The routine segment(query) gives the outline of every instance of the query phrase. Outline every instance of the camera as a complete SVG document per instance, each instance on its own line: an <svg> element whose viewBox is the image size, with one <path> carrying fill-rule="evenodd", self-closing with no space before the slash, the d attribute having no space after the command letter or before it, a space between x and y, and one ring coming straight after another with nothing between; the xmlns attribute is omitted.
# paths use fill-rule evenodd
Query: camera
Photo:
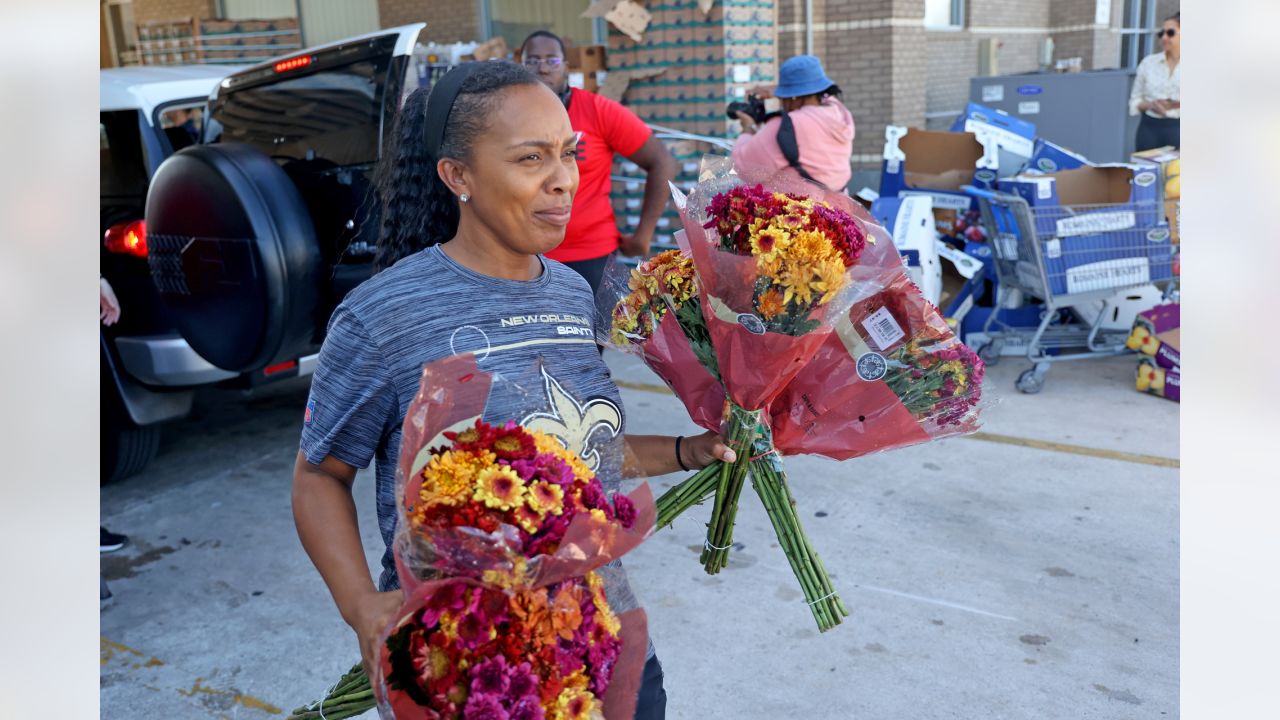
<svg viewBox="0 0 1280 720"><path fill-rule="evenodd" d="M727 118L737 119L737 113L741 112L750 116L757 125L762 125L772 115L767 112L764 100L756 95L748 95L745 101L736 101L728 104L726 111Z"/></svg>

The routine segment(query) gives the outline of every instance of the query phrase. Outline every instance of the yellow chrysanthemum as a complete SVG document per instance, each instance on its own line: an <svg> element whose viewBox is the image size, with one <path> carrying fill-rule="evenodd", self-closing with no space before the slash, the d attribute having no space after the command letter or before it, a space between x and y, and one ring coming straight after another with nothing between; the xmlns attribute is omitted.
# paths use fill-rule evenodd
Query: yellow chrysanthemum
<svg viewBox="0 0 1280 720"><path fill-rule="evenodd" d="M802 306L807 307L813 304L813 289L811 283L815 277L811 267L807 264L797 263L787 263L777 275L774 281L784 289L783 299L784 303L790 303L793 299Z"/></svg>
<svg viewBox="0 0 1280 720"><path fill-rule="evenodd" d="M529 487L525 499L527 506L540 515L552 514L560 516L563 512L564 490L558 485L540 480Z"/></svg>
<svg viewBox="0 0 1280 720"><path fill-rule="evenodd" d="M543 515L527 505L518 506L514 511L516 522L527 532L535 534L540 527Z"/></svg>
<svg viewBox="0 0 1280 720"><path fill-rule="evenodd" d="M554 715L553 720L590 720L598 702L594 695L584 688L567 686L571 676L565 678L566 687L557 698L553 711Z"/></svg>
<svg viewBox="0 0 1280 720"><path fill-rule="evenodd" d="M563 677L562 681L566 688L576 689L585 691L589 685L589 680L582 670L577 670Z"/></svg>
<svg viewBox="0 0 1280 720"><path fill-rule="evenodd" d="M814 262L824 261L836 257L837 253L829 238L825 235L819 232L809 230L797 233L788 249L787 257Z"/></svg>
<svg viewBox="0 0 1280 720"><path fill-rule="evenodd" d="M477 478L477 483L474 493L474 499L484 502L487 507L505 510L510 510L522 502L525 491L525 484L521 477L507 465L493 465L482 470Z"/></svg>
<svg viewBox="0 0 1280 720"><path fill-rule="evenodd" d="M847 281L843 263L838 257L831 257L816 267L816 273L824 293L819 302L823 304L831 302L839 291L843 289Z"/></svg>
<svg viewBox="0 0 1280 720"><path fill-rule="evenodd" d="M444 636L452 639L457 637L458 618L452 612L446 612L441 614L438 622L439 630Z"/></svg>
<svg viewBox="0 0 1280 720"><path fill-rule="evenodd" d="M589 573L586 579L591 593L593 604L597 611L596 620L602 627L612 635L617 636L620 631L620 621L609 605L607 599L602 580L596 573Z"/></svg>
<svg viewBox="0 0 1280 720"><path fill-rule="evenodd" d="M529 432L533 435L537 452L555 454L558 458L564 451L564 447L557 438L537 430Z"/></svg>
<svg viewBox="0 0 1280 720"><path fill-rule="evenodd" d="M477 481L479 472L494 462L494 456L488 451L477 452L450 450L433 456L423 471L424 480L420 493L420 499L424 506L441 504L446 505L456 505L466 501Z"/></svg>

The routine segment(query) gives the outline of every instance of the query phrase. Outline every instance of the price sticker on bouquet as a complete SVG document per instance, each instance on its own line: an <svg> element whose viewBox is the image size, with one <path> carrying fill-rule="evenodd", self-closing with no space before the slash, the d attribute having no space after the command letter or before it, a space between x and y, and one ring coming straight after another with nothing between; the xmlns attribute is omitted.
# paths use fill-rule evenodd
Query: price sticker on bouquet
<svg viewBox="0 0 1280 720"><path fill-rule="evenodd" d="M886 350L905 336L905 332L894 318L886 306L881 308L864 319L862 323L870 338L882 351Z"/></svg>
<svg viewBox="0 0 1280 720"><path fill-rule="evenodd" d="M864 381L873 382L882 379L887 373L887 361L883 356L875 352L867 352L860 356L856 362L856 371L859 377Z"/></svg>

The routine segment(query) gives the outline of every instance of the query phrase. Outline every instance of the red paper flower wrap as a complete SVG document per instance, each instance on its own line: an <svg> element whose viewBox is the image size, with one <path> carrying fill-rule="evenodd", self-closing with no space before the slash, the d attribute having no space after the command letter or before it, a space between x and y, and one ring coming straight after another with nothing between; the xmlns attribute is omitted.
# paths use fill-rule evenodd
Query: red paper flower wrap
<svg viewBox="0 0 1280 720"><path fill-rule="evenodd" d="M614 616L603 595L603 579L593 572L637 546L653 528L655 508L647 484L626 496L605 497L598 480L586 466L552 439L510 423L500 427L478 422L495 384L506 381L479 370L473 355L461 355L428 365L404 424L397 484L400 514L394 551L405 602L381 640L382 658L372 683L383 718L509 717L513 720L549 719L546 708L560 707L564 717L601 711L608 720L632 717L648 646L645 617L640 608ZM538 486L556 506L541 516L530 514L534 503L502 505L501 488L491 491L486 481L527 481L530 499ZM462 482L457 497L442 499L438 479L457 480L442 468L449 458L468 457L484 469L474 487Z"/></svg>

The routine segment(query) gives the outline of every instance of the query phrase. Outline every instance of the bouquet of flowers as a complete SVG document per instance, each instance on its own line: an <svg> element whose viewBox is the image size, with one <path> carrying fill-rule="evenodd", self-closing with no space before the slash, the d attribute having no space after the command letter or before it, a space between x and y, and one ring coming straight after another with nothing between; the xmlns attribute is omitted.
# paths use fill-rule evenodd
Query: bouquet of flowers
<svg viewBox="0 0 1280 720"><path fill-rule="evenodd" d="M488 424L474 411L498 379L477 370L473 356L456 356L428 366L405 424L398 481L400 515L394 552L405 601L383 638L381 660L371 686L384 718L527 720L629 718L633 710L647 647L643 611L616 614L606 599L603 579L595 570L635 547L653 526L654 506L646 485L629 495L608 496L595 472L555 436L514 423Z"/></svg>
<svg viewBox="0 0 1280 720"><path fill-rule="evenodd" d="M976 356L950 357L966 351L907 276L888 235L845 196L782 187L743 186L732 176L712 171L686 199L675 191L685 226L680 250L658 255L633 270L624 287L607 287L600 297L609 324L600 334L620 349L637 353L670 386L699 425L722 432L739 457L733 465L712 464L658 498L658 526L715 494L702 563L711 574L726 566L740 491L748 471L821 630L831 629L848 614L799 520L779 454L813 453L844 459L975 429L982 366ZM951 374L950 383L936 378L943 371Z"/></svg>

